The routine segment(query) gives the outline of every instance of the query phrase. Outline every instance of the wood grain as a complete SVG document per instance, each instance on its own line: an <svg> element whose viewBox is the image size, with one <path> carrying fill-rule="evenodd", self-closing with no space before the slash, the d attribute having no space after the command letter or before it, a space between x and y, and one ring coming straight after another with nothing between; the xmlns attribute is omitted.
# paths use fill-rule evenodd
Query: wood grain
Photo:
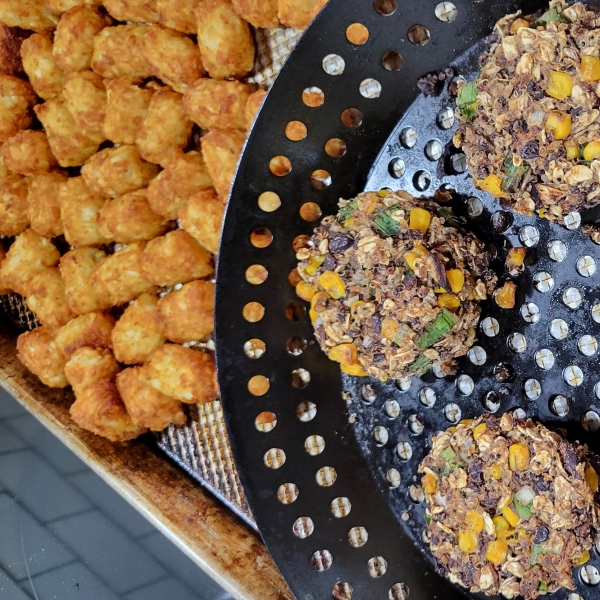
<svg viewBox="0 0 600 600"><path fill-rule="evenodd" d="M91 468L237 600L294 600L292 595L263 544L256 534L208 492L143 439L116 445L80 428L70 420L68 409L74 398L70 391L49 389L41 384L36 377L29 373L16 357L15 342L16 336L0 325L0 386L11 394Z"/></svg>

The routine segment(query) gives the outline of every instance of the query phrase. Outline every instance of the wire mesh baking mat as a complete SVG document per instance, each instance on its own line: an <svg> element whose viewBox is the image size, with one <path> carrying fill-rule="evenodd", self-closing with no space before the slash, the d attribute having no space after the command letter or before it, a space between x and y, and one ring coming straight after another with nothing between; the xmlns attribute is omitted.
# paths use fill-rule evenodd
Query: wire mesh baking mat
<svg viewBox="0 0 600 600"><path fill-rule="evenodd" d="M600 421L600 366L596 357L600 321L600 293L597 283L598 248L578 230L586 215L570 214L565 227L504 212L488 195L474 189L463 155L451 147L454 102L445 87L438 95L422 96L416 82L427 73L439 73L452 64L460 76L471 79L497 19L520 8L527 14L542 8L545 2L471 1L398 3L394 0L331 0L296 47L273 86L242 156L225 223L217 280L216 324L217 360L224 412L234 456L251 510L265 542L293 592L301 600L361 598L391 600L471 597L437 574L423 535L423 494L415 471L436 431L484 412L517 411L568 431L571 436L596 447ZM404 189L420 196L444 186L452 192L454 209L491 248L500 274L508 247L527 246L527 267L519 277L516 308L504 311L489 301L484 308L477 344L460 363L457 375L442 379L433 374L396 383L340 376L339 366L325 358L315 342L304 303L298 301L293 288L297 235L309 236L320 216L336 213L338 197L351 198L364 189ZM591 561L575 570L576 592L561 592L560 599L600 598L600 559L595 551ZM263 268L262 284L246 273L256 273L259 265ZM305 137L288 135L302 129L306 127Z"/></svg>

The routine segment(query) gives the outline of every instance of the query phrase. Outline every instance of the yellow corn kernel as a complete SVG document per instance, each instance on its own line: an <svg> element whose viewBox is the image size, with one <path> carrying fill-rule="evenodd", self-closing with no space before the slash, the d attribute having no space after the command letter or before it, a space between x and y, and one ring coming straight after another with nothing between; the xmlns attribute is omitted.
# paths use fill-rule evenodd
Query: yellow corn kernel
<svg viewBox="0 0 600 600"><path fill-rule="evenodd" d="M577 142L570 140L564 141L567 159L573 160L577 159L579 155L579 148Z"/></svg>
<svg viewBox="0 0 600 600"><path fill-rule="evenodd" d="M376 196L369 194L369 196L361 202L359 208L364 212L368 214L372 214L376 211L374 210L381 204L377 201L377 197L385 197L389 192L387 190L383 190L379 192ZM382 196L382 192L386 194Z"/></svg>
<svg viewBox="0 0 600 600"><path fill-rule="evenodd" d="M387 318L382 321L381 330L381 334L389 340L393 341L396 337L398 333L400 327L398 322Z"/></svg>
<svg viewBox="0 0 600 600"><path fill-rule="evenodd" d="M313 308L309 309L309 315L311 323L312 324L314 325L319 317L319 315Z"/></svg>
<svg viewBox="0 0 600 600"><path fill-rule="evenodd" d="M438 306L446 308L452 311L456 311L460 306L460 300L457 295L451 294L443 294L438 297Z"/></svg>
<svg viewBox="0 0 600 600"><path fill-rule="evenodd" d="M446 276L450 285L452 293L459 293L462 289L464 287L465 279L463 272L459 269L451 269L446 271Z"/></svg>
<svg viewBox="0 0 600 600"><path fill-rule="evenodd" d="M341 370L346 373L353 376L368 376L368 373L364 371L361 365L359 363L350 365L341 364Z"/></svg>
<svg viewBox="0 0 600 600"><path fill-rule="evenodd" d="M497 480L499 480L502 478L503 474L501 466L499 464L495 464L490 467L490 472L493 478Z"/></svg>
<svg viewBox="0 0 600 600"><path fill-rule="evenodd" d="M431 222L431 213L423 208L415 208L410 211L409 220L409 228L412 230L418 230L425 234Z"/></svg>
<svg viewBox="0 0 600 600"><path fill-rule="evenodd" d="M470 529L461 530L458 535L458 543L460 550L466 553L472 553L476 551L478 546L478 535L474 530Z"/></svg>
<svg viewBox="0 0 600 600"><path fill-rule="evenodd" d="M512 35L516 34L517 33L519 28L524 27L528 28L530 27L530 23L524 19L520 18L517 18L511 25L510 29L509 30Z"/></svg>
<svg viewBox="0 0 600 600"><path fill-rule="evenodd" d="M498 290L495 296L495 300L499 307L506 309L510 309L514 308L515 304L516 291L517 287L515 283L511 281L506 281L502 288Z"/></svg>
<svg viewBox="0 0 600 600"><path fill-rule="evenodd" d="M581 64L581 75L583 80L589 82L600 81L600 58L593 56L583 56Z"/></svg>
<svg viewBox="0 0 600 600"><path fill-rule="evenodd" d="M572 78L566 73L559 71L550 71L550 84L545 92L550 96L558 100L562 100L570 96L572 92L573 86Z"/></svg>
<svg viewBox="0 0 600 600"><path fill-rule="evenodd" d="M597 493L599 486L599 478L597 473L595 469L590 465L588 465L585 470L585 479L592 492Z"/></svg>
<svg viewBox="0 0 600 600"><path fill-rule="evenodd" d="M512 527L516 527L518 524L520 519L518 515L512 510L507 503L502 509L502 514L507 521Z"/></svg>
<svg viewBox="0 0 600 600"><path fill-rule="evenodd" d="M497 515L492 520L494 525L495 533L496 537L501 538L504 532L508 530L510 526L507 520L503 516Z"/></svg>
<svg viewBox="0 0 600 600"><path fill-rule="evenodd" d="M421 482L424 490L426 494L433 494L437 488L437 480L431 473L427 473L423 475Z"/></svg>
<svg viewBox="0 0 600 600"><path fill-rule="evenodd" d="M474 419L462 419L459 423L460 425L464 425L469 426L472 424Z"/></svg>
<svg viewBox="0 0 600 600"><path fill-rule="evenodd" d="M404 257L410 269L414 271L415 267L415 261L419 258L426 256L429 252L423 245L419 244L419 245L413 248L412 250L405 253Z"/></svg>
<svg viewBox="0 0 600 600"><path fill-rule="evenodd" d="M326 271L319 276L319 286L325 291L329 293L332 298L339 299L345 296L346 292L346 286L340 275L332 271Z"/></svg>
<svg viewBox="0 0 600 600"><path fill-rule="evenodd" d="M473 431L473 436L475 440L478 440L481 435L487 430L487 426L485 423L481 423L475 427Z"/></svg>
<svg viewBox="0 0 600 600"><path fill-rule="evenodd" d="M590 560L590 555L589 551L586 550L584 553L579 556L572 559L572 566L575 567L581 566Z"/></svg>
<svg viewBox="0 0 600 600"><path fill-rule="evenodd" d="M466 517L465 522L467 526L478 534L484 529L485 523L484 519L481 513L475 510L471 510L466 513Z"/></svg>
<svg viewBox="0 0 600 600"><path fill-rule="evenodd" d="M512 471L524 471L529 465L530 453L528 446L523 443L514 443L509 448L509 465Z"/></svg>
<svg viewBox="0 0 600 600"><path fill-rule="evenodd" d="M316 275L318 269L325 259L324 254L319 256L311 256L308 260L309 264L306 269L307 275L312 276Z"/></svg>
<svg viewBox="0 0 600 600"><path fill-rule="evenodd" d="M587 161L595 160L600 154L600 140L596 140L589 143L585 148L583 152L584 159Z"/></svg>
<svg viewBox="0 0 600 600"><path fill-rule="evenodd" d="M501 188L502 180L498 175L492 174L483 180L478 182L478 186L480 189L489 193L495 198L499 198L505 195Z"/></svg>
<svg viewBox="0 0 600 600"><path fill-rule="evenodd" d="M389 190L387 189L381 189L378 193L377 191L378 196L384 198L389 194Z"/></svg>
<svg viewBox="0 0 600 600"><path fill-rule="evenodd" d="M516 248L511 248L508 252L506 263L506 267L509 272L522 266L526 255L526 248L522 247L514 247Z"/></svg>
<svg viewBox="0 0 600 600"><path fill-rule="evenodd" d="M561 140L567 138L571 131L572 119L570 114L565 113L558 111L552 111L548 117L545 126L546 130L553 132L554 138L556 140Z"/></svg>
<svg viewBox="0 0 600 600"><path fill-rule="evenodd" d="M508 544L501 540L494 540L489 543L486 552L486 559L493 564L497 565L503 563L507 557L508 551Z"/></svg>
<svg viewBox="0 0 600 600"><path fill-rule="evenodd" d="M359 318L358 313L359 309L367 303L364 301L359 300L352 305L350 311L351 315L354 319L358 319Z"/></svg>
<svg viewBox="0 0 600 600"><path fill-rule="evenodd" d="M340 344L330 349L328 355L330 359L344 365L352 365L357 363L357 349L354 343L348 343L344 344Z"/></svg>
<svg viewBox="0 0 600 600"><path fill-rule="evenodd" d="M317 289L313 286L306 282L301 281L296 287L296 292L299 297L305 301L310 302L315 294L317 293Z"/></svg>

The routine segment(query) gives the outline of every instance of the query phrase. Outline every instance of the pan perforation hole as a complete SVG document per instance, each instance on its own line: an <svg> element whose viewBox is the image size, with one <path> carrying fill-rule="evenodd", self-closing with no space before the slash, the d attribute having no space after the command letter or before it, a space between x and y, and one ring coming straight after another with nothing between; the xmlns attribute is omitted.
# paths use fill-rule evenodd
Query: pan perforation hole
<svg viewBox="0 0 600 600"><path fill-rule="evenodd" d="M427 142L425 149L425 153L427 158L431 161L437 161L442 156L443 152L443 147L440 141L435 139Z"/></svg>
<svg viewBox="0 0 600 600"><path fill-rule="evenodd" d="M578 259L576 264L577 272L582 276L587 278L592 276L596 271L596 261L592 257L588 255L584 255Z"/></svg>
<svg viewBox="0 0 600 600"><path fill-rule="evenodd" d="M347 145L342 139L338 138L332 138L326 142L325 147L325 151L327 155L333 158L339 158L345 155L347 151Z"/></svg>
<svg viewBox="0 0 600 600"><path fill-rule="evenodd" d="M265 282L268 277L268 273L267 269L263 266L258 264L254 264L247 268L245 273L245 277L247 282L253 285L260 285Z"/></svg>
<svg viewBox="0 0 600 600"><path fill-rule="evenodd" d="M396 0L374 0L374 7L376 11L380 14L384 16L389 16L393 14L396 10L397 4Z"/></svg>
<svg viewBox="0 0 600 600"><path fill-rule="evenodd" d="M286 318L291 321L297 322L303 320L306 312L305 306L299 302L293 301L287 305L285 310Z"/></svg>
<svg viewBox="0 0 600 600"><path fill-rule="evenodd" d="M495 337L499 333L500 329L499 323L495 318L491 317L486 317L481 323L480 327L484 334L488 337Z"/></svg>
<svg viewBox="0 0 600 600"><path fill-rule="evenodd" d="M435 390L429 387L425 387L420 390L419 395L420 402L426 407L429 408L433 407L436 403L437 397Z"/></svg>
<svg viewBox="0 0 600 600"><path fill-rule="evenodd" d="M487 360L487 354L484 348L480 346L473 346L469 351L467 355L471 363L477 366L481 366L485 364Z"/></svg>
<svg viewBox="0 0 600 600"><path fill-rule="evenodd" d="M550 402L550 409L556 416L560 417L564 417L568 414L569 410L569 402L567 398L563 395L558 394L553 397Z"/></svg>
<svg viewBox="0 0 600 600"><path fill-rule="evenodd" d="M292 386L298 389L302 389L308 386L310 382L311 378L310 372L308 370L301 368L293 370L291 376L291 380Z"/></svg>
<svg viewBox="0 0 600 600"><path fill-rule="evenodd" d="M550 370L554 366L555 358L553 353L550 349L543 348L535 353L534 358L536 363L541 369L546 370Z"/></svg>
<svg viewBox="0 0 600 600"><path fill-rule="evenodd" d="M307 127L303 122L299 121L291 121L286 124L285 130L285 136L291 141L297 142L304 140L307 136Z"/></svg>
<svg viewBox="0 0 600 600"><path fill-rule="evenodd" d="M448 162L448 168L449 174L461 174L465 172L468 168L468 164L466 156L463 152L458 152L450 156Z"/></svg>
<svg viewBox="0 0 600 600"><path fill-rule="evenodd" d="M243 311L243 316L246 321L253 323L259 322L263 318L265 313L265 309L263 305L257 302L249 302L244 306Z"/></svg>
<svg viewBox="0 0 600 600"><path fill-rule="evenodd" d="M376 556L369 559L367 563L367 570L371 578L377 578L383 576L387 571L388 564L386 560L381 556Z"/></svg>
<svg viewBox="0 0 600 600"><path fill-rule="evenodd" d="M436 120L438 127L443 130L447 130L454 126L455 120L455 115L453 109L449 107L445 107L439 111L437 115Z"/></svg>
<svg viewBox="0 0 600 600"><path fill-rule="evenodd" d="M567 256L567 247L563 241L557 240L553 240L548 243L548 254L551 260L558 262L563 262Z"/></svg>
<svg viewBox="0 0 600 600"><path fill-rule="evenodd" d="M425 191L430 187L431 183L431 176L428 171L424 170L420 170L415 173L413 180L413 184L416 189L420 191Z"/></svg>
<svg viewBox="0 0 600 600"><path fill-rule="evenodd" d="M512 334L507 338L507 342L510 349L514 352L518 354L525 352L527 348L527 341L524 335L517 332Z"/></svg>
<svg viewBox="0 0 600 600"><path fill-rule="evenodd" d="M322 66L325 72L330 75L334 76L338 76L344 73L345 67L345 63L344 59L340 56L336 54L330 54L325 56L322 62Z"/></svg>
<svg viewBox="0 0 600 600"><path fill-rule="evenodd" d="M317 108L323 105L325 100L325 96L323 91L319 88L315 86L307 88L303 90L302 96L302 100L305 105L311 108Z"/></svg>
<svg viewBox="0 0 600 600"><path fill-rule="evenodd" d="M399 416L400 412L400 407L399 403L395 400L391 399L392 400L387 400L384 404L384 409L387 417L391 419L395 419Z"/></svg>
<svg viewBox="0 0 600 600"><path fill-rule="evenodd" d="M310 536L314 531L314 523L310 517L300 517L293 523L293 532L299 539L304 539Z"/></svg>
<svg viewBox="0 0 600 600"><path fill-rule="evenodd" d="M316 456L320 454L324 451L325 447L325 441L323 437L319 435L312 435L307 437L304 443L304 447L307 453L311 456Z"/></svg>
<svg viewBox="0 0 600 600"><path fill-rule="evenodd" d="M429 32L428 28L420 24L415 24L409 28L408 33L408 37L411 43L418 46L423 46L428 43L431 37L430 30Z"/></svg>
<svg viewBox="0 0 600 600"><path fill-rule="evenodd" d="M587 564L581 567L580 576L583 583L588 586L597 586L600 582L600 573L596 567L592 565Z"/></svg>
<svg viewBox="0 0 600 600"><path fill-rule="evenodd" d="M313 244L310 236L306 235L299 235L294 238L292 245L295 253L304 248L312 248Z"/></svg>
<svg viewBox="0 0 600 600"><path fill-rule="evenodd" d="M522 227L519 231L519 238L522 243L527 247L532 247L536 245L539 241L540 237L538 229L536 227L529 225Z"/></svg>
<svg viewBox="0 0 600 600"><path fill-rule="evenodd" d="M332 592L332 596L334 600L351 600L353 596L353 588L349 583L345 582L339 582L334 585Z"/></svg>
<svg viewBox="0 0 600 600"><path fill-rule="evenodd" d="M332 184L332 178L329 172L323 169L319 169L314 171L311 175L311 183L314 188L320 190L326 189L328 187Z"/></svg>
<svg viewBox="0 0 600 600"><path fill-rule="evenodd" d="M322 213L321 209L319 205L313 202L305 202L300 208L300 215L302 219L308 222L312 222L320 218Z"/></svg>
<svg viewBox="0 0 600 600"><path fill-rule="evenodd" d="M346 36L349 42L355 45L364 45L368 41L369 37L369 31L367 27L363 24L359 23L352 23L346 30Z"/></svg>
<svg viewBox="0 0 600 600"><path fill-rule="evenodd" d="M500 407L501 403L500 397L498 393L492 390L484 394L482 401L483 405L487 411L493 413L497 412Z"/></svg>
<svg viewBox="0 0 600 600"><path fill-rule="evenodd" d="M269 166L270 172L274 175L278 177L283 177L288 175L292 170L292 166L291 162L288 157L281 155L273 157L270 161Z"/></svg>
<svg viewBox="0 0 600 600"><path fill-rule="evenodd" d="M568 336L569 332L568 324L562 319L558 318L552 320L550 324L549 330L552 337L558 340L564 339Z"/></svg>
<svg viewBox="0 0 600 600"><path fill-rule="evenodd" d="M280 502L285 505L291 504L297 500L299 494L299 490L295 483L285 483L278 487L277 497Z"/></svg>
<svg viewBox="0 0 600 600"><path fill-rule="evenodd" d="M333 556L329 551L325 549L326 550L319 550L314 553L311 558L311 565L314 570L321 572L329 569L333 562Z"/></svg>
<svg viewBox="0 0 600 600"><path fill-rule="evenodd" d="M382 426L376 426L373 431L373 436L378 447L382 447L386 445L389 439L389 433L386 427Z"/></svg>
<svg viewBox="0 0 600 600"><path fill-rule="evenodd" d="M291 271L290 272L288 276L288 281L292 287L296 288L296 287L302 280L302 279L297 269L296 268Z"/></svg>
<svg viewBox="0 0 600 600"><path fill-rule="evenodd" d="M536 400L541 396L542 390L541 385L538 380L532 378L525 381L523 389L528 399L532 400Z"/></svg>
<svg viewBox="0 0 600 600"><path fill-rule="evenodd" d="M598 344L596 338L588 334L587 334L580 337L578 341L578 348L581 353L585 356L590 357L597 353L598 348Z"/></svg>
<svg viewBox="0 0 600 600"><path fill-rule="evenodd" d="M566 289L563 293L562 299L564 304L568 307L572 309L578 308L581 304L583 300L582 294L576 287L571 287Z"/></svg>
<svg viewBox="0 0 600 600"><path fill-rule="evenodd" d="M446 420L453 424L457 424L461 419L462 412L459 406L455 403L450 403L445 406L444 410L444 414L446 418Z"/></svg>
<svg viewBox="0 0 600 600"><path fill-rule="evenodd" d="M596 323L600 323L600 304L595 304L591 309L591 314L592 318Z"/></svg>
<svg viewBox="0 0 600 600"><path fill-rule="evenodd" d="M307 422L312 421L315 417L317 413L317 408L315 404L309 401L304 401L297 406L296 412L297 418L302 422Z"/></svg>
<svg viewBox="0 0 600 600"><path fill-rule="evenodd" d="M401 460L409 461L412 456L413 452L411 444L405 441L402 441L397 444L396 449L396 453Z"/></svg>
<svg viewBox="0 0 600 600"><path fill-rule="evenodd" d="M416 130L412 127L405 127L401 132L400 137L400 141L403 146L408 149L413 148L416 144L418 140L418 134Z"/></svg>
<svg viewBox="0 0 600 600"><path fill-rule="evenodd" d="M580 213L576 212L571 212L566 215L564 219L564 224L567 229L571 230L575 230L579 228L581 224L581 217Z"/></svg>
<svg viewBox="0 0 600 600"><path fill-rule="evenodd" d="M388 595L389 600L407 600L409 596L409 588L403 583L395 583L390 589Z"/></svg>
<svg viewBox="0 0 600 600"><path fill-rule="evenodd" d="M361 387L361 396L365 404L369 405L373 403L377 399L377 395L372 385L368 384Z"/></svg>
<svg viewBox="0 0 600 600"><path fill-rule="evenodd" d="M456 381L457 388L458 388L462 395L467 396L472 394L474 390L475 385L473 379L469 375L465 374L461 374Z"/></svg>
<svg viewBox="0 0 600 600"><path fill-rule="evenodd" d="M268 468L276 470L282 467L286 461L286 457L285 453L282 449L278 448L270 448L264 455L264 463Z"/></svg>
<svg viewBox="0 0 600 600"><path fill-rule="evenodd" d="M262 249L266 248L272 243L273 239L273 235L271 231L267 228L263 227L259 227L252 232L250 239L251 243L255 248Z"/></svg>
<svg viewBox="0 0 600 600"><path fill-rule="evenodd" d="M438 19L443 22L449 23L454 21L458 15L458 11L456 7L453 3L449 2L440 2L435 8L435 14Z"/></svg>
<svg viewBox="0 0 600 600"><path fill-rule="evenodd" d="M407 421L409 429L413 434L418 435L422 434L424 430L424 424L420 417L416 414L411 414Z"/></svg>
<svg viewBox="0 0 600 600"><path fill-rule="evenodd" d="M581 418L581 424L584 430L588 432L593 433L597 431L600 427L600 415L595 411L586 411Z"/></svg>
<svg viewBox="0 0 600 600"><path fill-rule="evenodd" d="M425 501L425 496L422 487L417 485L411 485L409 489L409 496L412 502L419 504Z"/></svg>
<svg viewBox="0 0 600 600"><path fill-rule="evenodd" d="M537 290L542 293L546 293L552 290L554 286L554 280L551 274L545 271L542 271L535 274L533 279L534 283Z"/></svg>
<svg viewBox="0 0 600 600"><path fill-rule="evenodd" d="M563 377L565 381L569 386L574 387L579 387L583 383L584 379L584 375L582 370L578 366L574 365L569 365L564 369L563 373Z"/></svg>
<svg viewBox="0 0 600 600"><path fill-rule="evenodd" d="M401 480L401 475L398 470L394 468L390 468L386 473L386 479L391 490L392 489L396 489L400 486Z"/></svg>
<svg viewBox="0 0 600 600"><path fill-rule="evenodd" d="M357 128L361 126L363 122L363 115L361 111L355 108L350 107L346 109L342 112L341 117L342 122L346 127L353 128Z"/></svg>
<svg viewBox="0 0 600 600"><path fill-rule="evenodd" d="M351 511L352 506L350 500L346 497L335 497L331 503L331 512L335 518L343 518L349 515Z"/></svg>
<svg viewBox="0 0 600 600"><path fill-rule="evenodd" d="M492 215L491 222L493 228L496 233L503 233L507 231L512 224L513 218L511 214L506 211L497 211Z"/></svg>
<svg viewBox="0 0 600 600"><path fill-rule="evenodd" d="M331 487L335 482L337 478L337 472L333 467L325 466L318 470L315 476L317 483L320 487Z"/></svg>
<svg viewBox="0 0 600 600"><path fill-rule="evenodd" d="M398 71L402 69L404 63L404 59L398 52L392 51L388 51L383 55L382 60L382 65L387 71L394 72Z"/></svg>
<svg viewBox="0 0 600 600"><path fill-rule="evenodd" d="M403 393L407 392L411 387L412 385L412 378L411 376L407 376L395 382L395 385L398 390Z"/></svg>
<svg viewBox="0 0 600 600"><path fill-rule="evenodd" d="M255 426L258 431L265 433L272 431L277 425L277 418L275 414L269 411L265 411L260 413L255 420Z"/></svg>
<svg viewBox="0 0 600 600"><path fill-rule="evenodd" d="M252 395L257 396L261 396L265 395L268 391L270 387L270 383L268 378L262 375L254 375L248 382L248 390Z"/></svg>
<svg viewBox="0 0 600 600"><path fill-rule="evenodd" d="M493 373L495 380L499 383L505 383L513 381L515 371L513 366L509 362L503 361L498 363L494 366Z"/></svg>
<svg viewBox="0 0 600 600"><path fill-rule="evenodd" d="M348 541L352 547L357 548L364 546L367 543L369 535L365 527L359 526L351 528L348 534Z"/></svg>
<svg viewBox="0 0 600 600"><path fill-rule="evenodd" d="M268 213L273 212L278 209L281 205L281 200L278 194L272 191L263 192L259 197L258 202L259 208L263 211Z"/></svg>
<svg viewBox="0 0 600 600"><path fill-rule="evenodd" d="M360 94L364 97L368 99L375 99L381 97L382 88L381 84L376 80L372 78L367 78L360 83L359 90Z"/></svg>
<svg viewBox="0 0 600 600"><path fill-rule="evenodd" d="M483 213L483 204L481 200L477 197L473 196L473 197L468 198L466 205L468 217L472 219L476 219L480 217Z"/></svg>
<svg viewBox="0 0 600 600"><path fill-rule="evenodd" d="M397 179L402 178L406 171L406 166L405 161L401 158L398 157L391 160L388 169L391 176Z"/></svg>
<svg viewBox="0 0 600 600"><path fill-rule="evenodd" d="M286 345L287 352L293 356L298 356L302 354L306 350L307 346L307 341L303 337L298 335L294 335L287 340Z"/></svg>
<svg viewBox="0 0 600 600"><path fill-rule="evenodd" d="M522 317L525 322L532 324L538 322L541 317L541 312L538 306L532 302L521 305L520 312Z"/></svg>
<svg viewBox="0 0 600 600"><path fill-rule="evenodd" d="M257 338L253 338L244 343L244 351L247 357L253 359L259 359L265 354L266 350L266 345L264 341Z"/></svg>

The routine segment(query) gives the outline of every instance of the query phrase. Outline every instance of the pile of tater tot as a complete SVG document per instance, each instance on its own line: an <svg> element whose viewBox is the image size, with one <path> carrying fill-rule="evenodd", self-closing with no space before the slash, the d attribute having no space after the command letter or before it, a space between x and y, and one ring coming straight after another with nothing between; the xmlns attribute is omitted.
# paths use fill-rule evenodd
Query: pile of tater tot
<svg viewBox="0 0 600 600"><path fill-rule="evenodd" d="M18 337L18 357L45 385L56 388L72 387L76 398L70 409L73 420L82 427L114 441L128 441L149 430L159 431L171 424L185 424L187 417L182 405L214 401L218 395L213 355L201 350L214 331L214 255L218 250L221 225L239 153L266 92L242 82L255 65L255 48L252 28L306 27L326 0L0 0L0 294L21 294L41 326Z"/></svg>

